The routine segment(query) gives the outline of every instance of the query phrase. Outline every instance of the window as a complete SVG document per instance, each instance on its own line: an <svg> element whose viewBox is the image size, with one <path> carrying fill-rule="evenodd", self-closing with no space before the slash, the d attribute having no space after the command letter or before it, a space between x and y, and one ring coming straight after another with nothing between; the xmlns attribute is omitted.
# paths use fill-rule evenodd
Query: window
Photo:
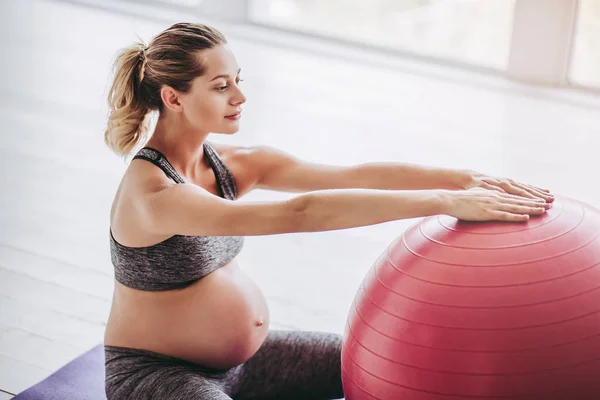
<svg viewBox="0 0 600 400"><path fill-rule="evenodd" d="M250 0L249 19L254 22L352 41L360 43L441 58L503 70L507 67L515 0L317 0Z"/></svg>
<svg viewBox="0 0 600 400"><path fill-rule="evenodd" d="M600 89L600 0L580 0L574 41L574 45L569 74L570 81L575 84L585 86L592 86Z"/></svg>

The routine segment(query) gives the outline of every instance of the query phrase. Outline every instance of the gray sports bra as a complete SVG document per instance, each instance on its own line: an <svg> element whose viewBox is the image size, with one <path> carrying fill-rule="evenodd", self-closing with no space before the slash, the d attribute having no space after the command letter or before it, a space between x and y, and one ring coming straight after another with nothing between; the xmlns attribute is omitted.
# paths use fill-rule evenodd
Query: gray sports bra
<svg viewBox="0 0 600 400"><path fill-rule="evenodd" d="M120 244L114 239L111 229L110 234L111 259L115 270L115 278L124 285L135 289L149 291L161 291L185 288L229 262L242 250L244 237L208 236L193 236L175 235L155 245L144 247L128 247ZM237 193L234 177L210 144L204 142L204 154L214 172L221 197L231 200L236 199ZM145 159L161 168L168 177L177 183L185 182L168 161L164 155L157 150L145 146L132 159Z"/></svg>

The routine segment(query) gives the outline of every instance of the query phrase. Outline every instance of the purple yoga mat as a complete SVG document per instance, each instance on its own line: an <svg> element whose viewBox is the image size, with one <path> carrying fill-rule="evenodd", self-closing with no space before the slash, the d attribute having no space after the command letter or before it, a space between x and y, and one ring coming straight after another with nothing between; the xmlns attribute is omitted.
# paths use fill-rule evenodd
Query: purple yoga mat
<svg viewBox="0 0 600 400"><path fill-rule="evenodd" d="M105 371L104 368L104 346L100 344L75 359L39 383L19 394L11 400L106 400L104 384Z"/></svg>
<svg viewBox="0 0 600 400"><path fill-rule="evenodd" d="M14 397L12 400L107 400L105 393L104 382L105 375L104 364L104 346L100 344L70 362L44 380Z"/></svg>

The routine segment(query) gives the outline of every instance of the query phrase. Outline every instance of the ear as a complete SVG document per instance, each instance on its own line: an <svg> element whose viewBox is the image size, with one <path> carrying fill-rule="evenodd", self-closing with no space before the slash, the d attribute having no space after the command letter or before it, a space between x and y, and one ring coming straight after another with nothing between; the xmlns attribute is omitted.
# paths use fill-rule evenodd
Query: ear
<svg viewBox="0 0 600 400"><path fill-rule="evenodd" d="M164 105L166 107L173 111L178 112L182 112L183 108L179 98L179 93L172 88L168 86L163 86L160 91L161 98Z"/></svg>

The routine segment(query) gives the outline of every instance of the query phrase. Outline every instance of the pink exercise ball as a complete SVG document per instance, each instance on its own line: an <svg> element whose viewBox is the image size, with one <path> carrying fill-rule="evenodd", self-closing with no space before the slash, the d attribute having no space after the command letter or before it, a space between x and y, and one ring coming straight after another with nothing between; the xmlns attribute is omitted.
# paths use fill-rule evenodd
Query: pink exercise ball
<svg viewBox="0 0 600 400"><path fill-rule="evenodd" d="M553 207L542 217L532 217L526 223L469 223L444 215L424 218L410 228L387 248L368 272L353 301L343 338L342 361L342 379L346 399L419 400L511 399L530 400L599 400L600 393L600 210L566 197L557 196Z"/></svg>

